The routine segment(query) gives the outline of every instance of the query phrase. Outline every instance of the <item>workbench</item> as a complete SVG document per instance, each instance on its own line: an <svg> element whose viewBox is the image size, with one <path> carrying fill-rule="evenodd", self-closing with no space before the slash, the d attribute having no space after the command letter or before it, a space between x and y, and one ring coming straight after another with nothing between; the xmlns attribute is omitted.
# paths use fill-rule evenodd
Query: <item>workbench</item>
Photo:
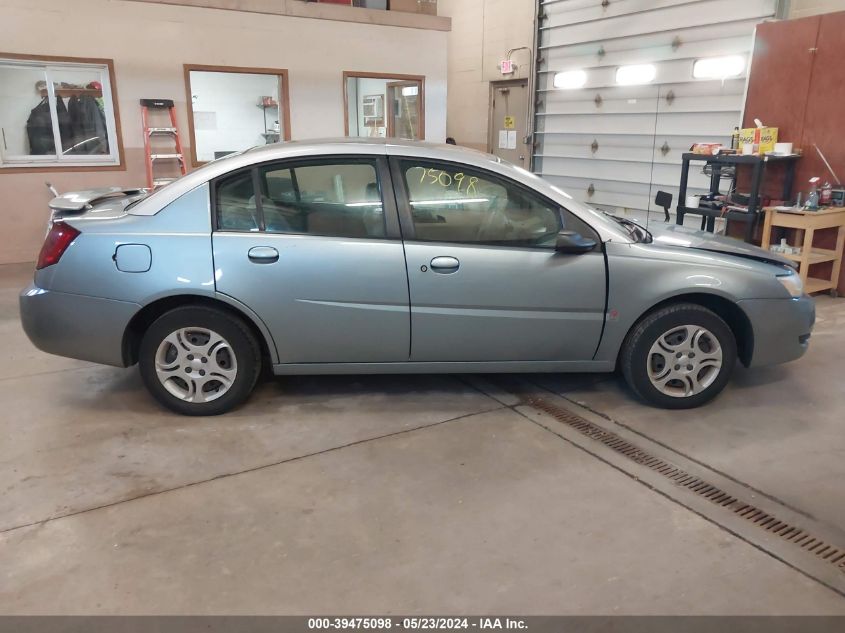
<svg viewBox="0 0 845 633"><path fill-rule="evenodd" d="M771 230L775 227L791 228L803 231L803 238L801 244L801 253L798 255L781 253L783 256L799 264L799 275L804 283L805 291L809 294L828 290L832 296L837 296L837 287L845 244L845 207L826 207L816 211L780 211L773 207L764 207L765 216L761 247L768 251L771 243ZM816 230L838 229L835 249L825 249L813 246ZM831 275L828 280L809 276L810 265L832 261Z"/></svg>

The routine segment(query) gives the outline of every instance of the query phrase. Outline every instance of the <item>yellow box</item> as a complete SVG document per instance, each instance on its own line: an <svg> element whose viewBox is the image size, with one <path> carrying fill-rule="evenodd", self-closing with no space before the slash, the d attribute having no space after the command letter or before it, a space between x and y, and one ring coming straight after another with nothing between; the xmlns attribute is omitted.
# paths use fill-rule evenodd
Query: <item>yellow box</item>
<svg viewBox="0 0 845 633"><path fill-rule="evenodd" d="M762 128L747 128L740 130L739 145L739 153L743 154L743 147L748 144L759 144L758 154L761 155L774 151L775 145L778 141L778 128L774 127L764 127Z"/></svg>

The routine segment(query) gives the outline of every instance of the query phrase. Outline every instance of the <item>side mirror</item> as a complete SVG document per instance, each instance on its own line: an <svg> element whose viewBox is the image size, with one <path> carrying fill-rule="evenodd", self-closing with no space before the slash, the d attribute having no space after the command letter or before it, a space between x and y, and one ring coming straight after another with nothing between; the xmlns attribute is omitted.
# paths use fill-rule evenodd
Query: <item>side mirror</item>
<svg viewBox="0 0 845 633"><path fill-rule="evenodd" d="M664 216L665 222L669 223L670 219L669 208L671 207L673 199L673 195L667 192L663 191L658 191L655 198L655 203L658 207L662 207L664 210Z"/></svg>
<svg viewBox="0 0 845 633"><path fill-rule="evenodd" d="M558 253L571 254L580 254L592 251L597 245L595 241L591 239L585 238L575 231L569 230L565 230L558 233L556 243L555 249Z"/></svg>

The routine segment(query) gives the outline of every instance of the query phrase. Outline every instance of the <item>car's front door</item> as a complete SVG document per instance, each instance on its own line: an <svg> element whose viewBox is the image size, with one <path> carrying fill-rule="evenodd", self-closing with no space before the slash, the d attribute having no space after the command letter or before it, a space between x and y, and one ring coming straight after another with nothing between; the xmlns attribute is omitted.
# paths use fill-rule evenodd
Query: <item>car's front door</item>
<svg viewBox="0 0 845 633"><path fill-rule="evenodd" d="M605 309L605 261L600 246L584 254L563 254L555 251L556 236L562 229L573 229L598 242L598 236L578 218L524 186L494 174L456 164L408 158L391 158L398 203L403 220L410 292L412 331L411 360L416 361L591 361L601 335Z"/></svg>
<svg viewBox="0 0 845 633"><path fill-rule="evenodd" d="M405 262L392 195L383 201L382 190L389 178L386 159L337 157L332 159L290 161L260 166L234 173L213 183L215 224L213 247L217 291L235 298L256 312L270 329L281 363L352 363L408 361L410 340L409 303Z"/></svg>

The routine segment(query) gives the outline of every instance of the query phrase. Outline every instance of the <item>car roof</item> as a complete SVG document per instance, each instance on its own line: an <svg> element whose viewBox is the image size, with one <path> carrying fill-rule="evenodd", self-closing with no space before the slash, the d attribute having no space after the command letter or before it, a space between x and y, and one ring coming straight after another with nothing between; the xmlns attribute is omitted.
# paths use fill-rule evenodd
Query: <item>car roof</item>
<svg viewBox="0 0 845 633"><path fill-rule="evenodd" d="M244 151L242 155L252 157L261 157L260 160L270 160L299 154L305 151L311 150L315 153L372 153L376 154L393 153L390 149L413 149L436 150L465 153L476 156L482 156L499 160L497 157L478 150L444 143L390 138L348 137L327 137L316 139L285 141L268 145L256 146Z"/></svg>
<svg viewBox="0 0 845 633"><path fill-rule="evenodd" d="M356 155L403 155L468 164L480 167L501 166L509 165L496 156L473 149L444 143L378 138L335 137L331 138L287 141L260 146L234 153L210 162L155 192L137 204L130 212L134 215L152 215L168 204L189 191L227 173L261 163L300 157L334 156L347 154Z"/></svg>
<svg viewBox="0 0 845 633"><path fill-rule="evenodd" d="M254 147L211 162L151 194L131 208L131 215L153 215L186 193L228 173L263 163L294 158L327 157L342 155L361 155L409 157L438 162L445 166L454 163L490 171L528 186L554 200L594 227L599 233L603 241L611 238L621 241L630 241L624 230L597 211L588 208L575 201L572 197L539 176L521 167L510 164L497 156L469 148L444 143L378 138L340 137L310 140L289 141Z"/></svg>

